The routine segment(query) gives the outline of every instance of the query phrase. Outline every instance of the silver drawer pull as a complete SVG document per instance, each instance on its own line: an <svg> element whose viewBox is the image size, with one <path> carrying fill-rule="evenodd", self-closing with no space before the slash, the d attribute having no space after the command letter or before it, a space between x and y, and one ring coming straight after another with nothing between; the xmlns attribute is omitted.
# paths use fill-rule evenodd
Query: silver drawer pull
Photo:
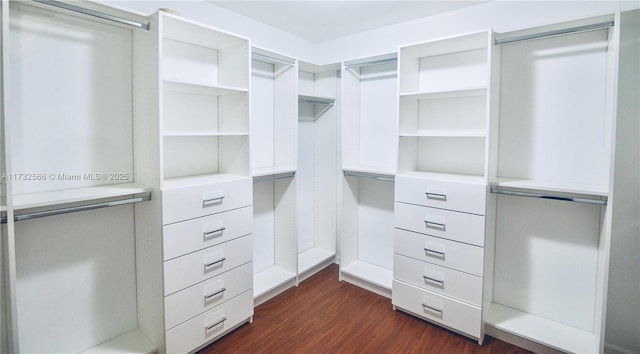
<svg viewBox="0 0 640 354"><path fill-rule="evenodd" d="M428 200L429 199L436 199L444 201L446 201L447 197L447 196L446 192L434 191L426 191L425 194Z"/></svg>
<svg viewBox="0 0 640 354"><path fill-rule="evenodd" d="M424 221L427 227L429 227L441 229L446 229L446 224L444 223L440 223L426 220Z"/></svg>
<svg viewBox="0 0 640 354"><path fill-rule="evenodd" d="M209 205L207 204L220 203L221 203L225 197L224 196L221 196L212 198L204 199L203 200L203 207L205 207Z"/></svg>
<svg viewBox="0 0 640 354"><path fill-rule="evenodd" d="M430 281L438 283L442 285L444 285L444 280L441 280L426 276L427 275L423 275L424 280L426 281Z"/></svg>
<svg viewBox="0 0 640 354"><path fill-rule="evenodd" d="M206 330L210 330L215 327L225 322L227 319L228 318L224 317L222 319L208 326L206 326Z"/></svg>
<svg viewBox="0 0 640 354"><path fill-rule="evenodd" d="M426 252L434 253L443 257L445 256L445 252L443 251L436 251L425 247L424 250Z"/></svg>
<svg viewBox="0 0 640 354"><path fill-rule="evenodd" d="M204 266L204 268L207 268L219 263L220 263L226 260L226 258L224 257L221 258L215 261L209 263L205 263Z"/></svg>
<svg viewBox="0 0 640 354"><path fill-rule="evenodd" d="M425 308L426 308L439 313L440 315L441 313L442 315L443 311L444 310L436 308L426 304L422 303L422 307Z"/></svg>
<svg viewBox="0 0 640 354"><path fill-rule="evenodd" d="M215 230L209 231L204 232L204 236L207 237L213 234L226 230L226 228L224 227L222 227Z"/></svg>
<svg viewBox="0 0 640 354"><path fill-rule="evenodd" d="M205 300L209 300L210 298L214 297L219 294L223 293L225 290L226 292L226 288L222 288L210 294L204 296Z"/></svg>

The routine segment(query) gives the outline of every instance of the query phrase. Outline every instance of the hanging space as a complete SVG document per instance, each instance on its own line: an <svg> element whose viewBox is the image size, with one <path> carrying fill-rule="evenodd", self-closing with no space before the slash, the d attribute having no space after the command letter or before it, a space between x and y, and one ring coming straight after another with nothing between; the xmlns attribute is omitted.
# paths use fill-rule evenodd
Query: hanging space
<svg viewBox="0 0 640 354"><path fill-rule="evenodd" d="M487 234L488 261L485 270L485 329L488 334L537 351L552 349L567 352L590 353L603 351L608 268L613 206L612 190L613 162L619 31L619 15L584 19L496 36L495 48L500 52L500 64L495 67L497 99L493 102L500 111L492 118L492 131L500 138L492 141L492 159L490 171L491 194L488 202L495 225Z"/></svg>
<svg viewBox="0 0 640 354"><path fill-rule="evenodd" d="M333 263L336 253L336 211L337 185L339 177L337 167L338 112L336 106L336 98L339 97L338 65L330 65L320 66L304 62L298 62L298 163L297 174L298 220L298 280L301 281L320 270Z"/></svg>
<svg viewBox="0 0 640 354"><path fill-rule="evenodd" d="M394 182L396 165L397 97L397 53L391 53L344 62L342 70L341 133L342 164L341 193L338 215L340 228L340 279L390 298L393 275Z"/></svg>
<svg viewBox="0 0 640 354"><path fill-rule="evenodd" d="M296 169L298 120L297 115L297 88L298 68L295 59L276 53L253 47L252 51L251 102L251 161L253 181L254 252L253 256L254 288L254 306L258 305L290 287L297 285L298 243Z"/></svg>

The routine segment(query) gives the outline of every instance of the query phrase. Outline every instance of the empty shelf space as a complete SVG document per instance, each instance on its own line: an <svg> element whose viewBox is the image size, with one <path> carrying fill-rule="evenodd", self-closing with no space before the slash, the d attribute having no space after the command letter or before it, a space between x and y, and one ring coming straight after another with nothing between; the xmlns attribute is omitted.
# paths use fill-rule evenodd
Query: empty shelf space
<svg viewBox="0 0 640 354"><path fill-rule="evenodd" d="M412 171L406 173L398 174L398 176L417 178L423 178L433 180L468 183L486 185L485 177L481 176L454 174L428 172Z"/></svg>
<svg viewBox="0 0 640 354"><path fill-rule="evenodd" d="M164 88L168 90L187 93L214 96L219 96L237 94L248 93L248 88L225 86L219 85L215 86L207 84L176 79L164 79L163 82Z"/></svg>
<svg viewBox="0 0 640 354"><path fill-rule="evenodd" d="M164 180L163 183L162 190L167 190L194 186L198 185L202 185L214 183L225 182L235 180L245 179L249 177L240 175L228 174L209 174L205 175L201 175L184 177L169 178Z"/></svg>
<svg viewBox="0 0 640 354"><path fill-rule="evenodd" d="M266 167L264 168L257 168L253 169L251 174L254 178L256 177L275 176L289 174L297 172L295 167Z"/></svg>
<svg viewBox="0 0 640 354"><path fill-rule="evenodd" d="M296 278L296 273L284 269L278 266L273 266L255 274L254 275L253 290L254 298L261 296Z"/></svg>
<svg viewBox="0 0 640 354"><path fill-rule="evenodd" d="M346 266L341 269L342 273L368 282L388 290L392 290L393 271L377 265L359 260L358 260Z"/></svg>
<svg viewBox="0 0 640 354"><path fill-rule="evenodd" d="M487 91L486 85L481 87L470 87L439 91L413 92L406 92L400 94L401 99L426 100L435 99L442 99L455 98L466 97L479 96L486 95Z"/></svg>
<svg viewBox="0 0 640 354"><path fill-rule="evenodd" d="M594 353L600 351L595 346L595 334L559 323L495 303L493 303L485 320L486 325L508 333L513 334L564 352L585 353Z"/></svg>
<svg viewBox="0 0 640 354"><path fill-rule="evenodd" d="M120 197L142 193L147 193L151 191L151 188L147 188L133 183L109 185L91 187L41 192L15 195L13 198L13 205L15 210L21 210L72 203L76 203L92 201L103 199ZM102 178L102 173L97 178Z"/></svg>
<svg viewBox="0 0 640 354"><path fill-rule="evenodd" d="M102 343L81 353L94 354L100 353L139 354L148 354L156 352L157 349L139 328L137 328Z"/></svg>
<svg viewBox="0 0 640 354"><path fill-rule="evenodd" d="M302 274L321 264L334 258L335 256L335 252L330 251L318 248L311 248L299 253L298 258L298 273Z"/></svg>
<svg viewBox="0 0 640 354"><path fill-rule="evenodd" d="M454 138L458 137L465 138L474 137L481 138L485 138L487 134L485 130L455 130L426 130L415 132L400 132L399 136L404 137L449 137Z"/></svg>

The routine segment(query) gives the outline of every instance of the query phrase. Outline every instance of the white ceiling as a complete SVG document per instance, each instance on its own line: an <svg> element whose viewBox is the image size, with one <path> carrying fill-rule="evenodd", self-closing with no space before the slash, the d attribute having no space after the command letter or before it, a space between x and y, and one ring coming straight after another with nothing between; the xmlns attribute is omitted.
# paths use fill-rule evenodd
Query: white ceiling
<svg viewBox="0 0 640 354"><path fill-rule="evenodd" d="M361 0L339 1L310 1L306 0L274 1L228 0L224 1L208 0L213 4L256 20L317 43L347 36L379 27L390 25L437 14L483 3L488 1L474 0L470 1L454 0L373 1Z"/></svg>

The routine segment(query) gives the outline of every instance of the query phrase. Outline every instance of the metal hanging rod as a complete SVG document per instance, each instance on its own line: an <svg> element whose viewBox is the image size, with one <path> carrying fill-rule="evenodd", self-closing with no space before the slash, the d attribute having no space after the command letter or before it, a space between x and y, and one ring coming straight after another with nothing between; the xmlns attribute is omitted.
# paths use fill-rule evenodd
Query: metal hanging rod
<svg viewBox="0 0 640 354"><path fill-rule="evenodd" d="M395 176L393 175L389 175L381 174L366 172L361 172L349 171L345 170L344 172L344 176L353 177L366 178L381 181L390 182L394 182L395 180Z"/></svg>
<svg viewBox="0 0 640 354"><path fill-rule="evenodd" d="M333 106L334 104L334 99L325 98L310 96L299 95L299 102L301 103L314 104L320 104L324 105Z"/></svg>
<svg viewBox="0 0 640 354"><path fill-rule="evenodd" d="M54 0L33 0L33 1L44 4L76 12L95 17L131 26L142 29L149 30L149 23L143 23L119 17L89 9Z"/></svg>
<svg viewBox="0 0 640 354"><path fill-rule="evenodd" d="M516 42L532 40L555 36L581 32L590 31L607 28L614 27L614 21L609 21L607 22L597 23L593 24L574 27L538 33L519 36L495 40L495 45L499 45L512 43Z"/></svg>
<svg viewBox="0 0 640 354"><path fill-rule="evenodd" d="M253 59L265 62L272 63L277 63L286 65L291 66L295 66L295 59L292 59L289 61L282 59L269 56L255 52L252 52L252 57Z"/></svg>
<svg viewBox="0 0 640 354"><path fill-rule="evenodd" d="M505 195L526 197L546 199L582 203L598 205L603 206L607 204L606 200L594 198L590 198L570 197L561 195L544 194L540 193L519 191L505 190L499 188L495 186L491 186L490 191L492 193Z"/></svg>
<svg viewBox="0 0 640 354"><path fill-rule="evenodd" d="M393 63L397 62L397 58L387 58L389 59L374 60L374 61L355 63L345 63L344 66L345 69L367 67L381 65L389 63Z"/></svg>
<svg viewBox="0 0 640 354"><path fill-rule="evenodd" d="M65 214L83 211L85 211L103 208L130 204L147 201L151 200L151 192L149 192L144 195L136 197L121 200L109 201L85 205L55 209L48 210L17 215L13 217L15 222L38 218ZM3 221L6 223L6 217Z"/></svg>
<svg viewBox="0 0 640 354"><path fill-rule="evenodd" d="M293 178L295 175L295 171L292 172L280 173L270 175L253 177L253 182L255 183L285 179Z"/></svg>

